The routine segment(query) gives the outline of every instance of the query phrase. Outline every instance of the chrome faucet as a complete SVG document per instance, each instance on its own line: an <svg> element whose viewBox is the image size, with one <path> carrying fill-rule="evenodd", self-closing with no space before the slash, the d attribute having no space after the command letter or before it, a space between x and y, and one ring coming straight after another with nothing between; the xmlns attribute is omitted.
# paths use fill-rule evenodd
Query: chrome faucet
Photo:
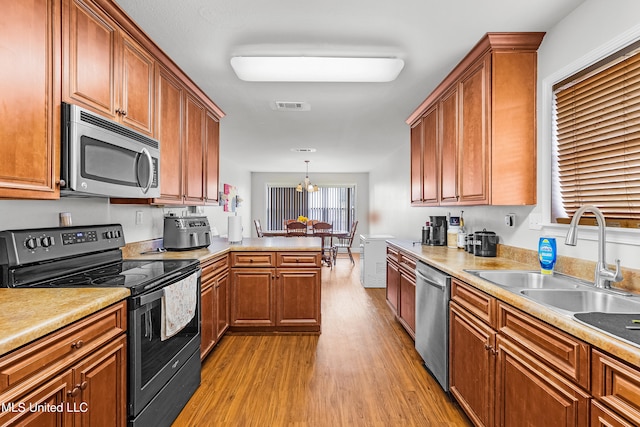
<svg viewBox="0 0 640 427"><path fill-rule="evenodd" d="M599 208L591 205L584 205L577 210L572 218L568 232L566 237L565 244L572 246L576 246L577 242L577 226L582 215L587 211L591 212L595 215L598 227L598 260L595 268L594 281L594 287L610 289L612 282L620 282L622 279L622 274L620 270L620 260L616 258L616 270L612 271L607 268L605 252L606 244L605 232L606 228L605 218Z"/></svg>

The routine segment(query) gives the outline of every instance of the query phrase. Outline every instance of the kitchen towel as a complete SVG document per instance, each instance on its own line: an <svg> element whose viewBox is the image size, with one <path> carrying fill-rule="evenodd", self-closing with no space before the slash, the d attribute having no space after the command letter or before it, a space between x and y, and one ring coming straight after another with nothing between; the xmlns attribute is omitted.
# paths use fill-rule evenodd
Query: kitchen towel
<svg viewBox="0 0 640 427"><path fill-rule="evenodd" d="M228 216L228 242L242 242L242 220L241 216Z"/></svg>
<svg viewBox="0 0 640 427"><path fill-rule="evenodd" d="M173 336L185 327L193 318L196 313L198 295L197 276L197 272L182 280L164 288L164 295L161 301L162 306L161 313L161 340L163 341Z"/></svg>

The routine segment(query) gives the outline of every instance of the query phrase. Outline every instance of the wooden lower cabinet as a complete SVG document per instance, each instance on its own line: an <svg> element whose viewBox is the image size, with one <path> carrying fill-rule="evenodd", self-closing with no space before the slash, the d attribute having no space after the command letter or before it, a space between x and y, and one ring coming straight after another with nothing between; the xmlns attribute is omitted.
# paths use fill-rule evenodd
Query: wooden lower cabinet
<svg viewBox="0 0 640 427"><path fill-rule="evenodd" d="M228 257L226 254L206 262L202 265L201 294L201 360L207 356L229 327L229 280Z"/></svg>
<svg viewBox="0 0 640 427"><path fill-rule="evenodd" d="M595 414L592 408L592 426L607 425L615 426L640 425L640 369L625 362L619 360L597 349L592 349L592 369L591 373L592 381L591 392L594 399L594 404L598 409ZM610 424L601 420L613 420Z"/></svg>
<svg viewBox="0 0 640 427"><path fill-rule="evenodd" d="M589 366L590 346L559 330L495 299L453 278L452 283L452 299L450 306L450 391L476 426L588 426L590 421Z"/></svg>
<svg viewBox="0 0 640 427"><path fill-rule="evenodd" d="M537 426L541 427L554 426L588 426L590 398L589 394L578 386L556 374L552 369L537 361L537 355L529 352L517 343L498 335L496 349L497 353L496 392L495 403L496 415L495 426Z"/></svg>
<svg viewBox="0 0 640 427"><path fill-rule="evenodd" d="M450 392L454 396L468 416L476 426L494 426L493 419L495 372L495 353L494 349L496 332L483 322L479 320L459 305L451 302L450 309Z"/></svg>
<svg viewBox="0 0 640 427"><path fill-rule="evenodd" d="M387 277L386 296L388 304L394 312L397 319L411 337L415 340L415 317L416 283L415 269L416 265L416 259L404 252L391 247L387 247Z"/></svg>
<svg viewBox="0 0 640 427"><path fill-rule="evenodd" d="M294 332L320 332L321 318L321 284L320 253L297 253L240 252L231 254L230 299L230 328L235 331ZM289 265L300 265L296 268L290 268Z"/></svg>
<svg viewBox="0 0 640 427"><path fill-rule="evenodd" d="M100 311L0 358L0 425L43 426L126 426L127 420L126 309L126 302L121 302Z"/></svg>
<svg viewBox="0 0 640 427"><path fill-rule="evenodd" d="M590 427L638 427L638 422L631 423L615 413L615 412L609 409L595 400L591 400L591 418Z"/></svg>

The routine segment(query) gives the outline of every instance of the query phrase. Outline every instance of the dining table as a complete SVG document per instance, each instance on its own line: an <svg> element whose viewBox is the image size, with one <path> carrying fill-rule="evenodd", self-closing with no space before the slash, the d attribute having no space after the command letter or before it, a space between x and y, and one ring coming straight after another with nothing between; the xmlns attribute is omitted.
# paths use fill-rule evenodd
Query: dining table
<svg viewBox="0 0 640 427"><path fill-rule="evenodd" d="M326 250L327 246L325 244L326 239L329 238L331 243L333 238L343 239L349 237L349 231L342 230L322 231L321 232L313 230L312 228L308 228L305 234L294 234L290 233L288 234L286 229L267 230L263 231L263 237L285 237L289 235L297 237L320 237L322 240L322 259L328 266L332 266L332 252L327 253Z"/></svg>

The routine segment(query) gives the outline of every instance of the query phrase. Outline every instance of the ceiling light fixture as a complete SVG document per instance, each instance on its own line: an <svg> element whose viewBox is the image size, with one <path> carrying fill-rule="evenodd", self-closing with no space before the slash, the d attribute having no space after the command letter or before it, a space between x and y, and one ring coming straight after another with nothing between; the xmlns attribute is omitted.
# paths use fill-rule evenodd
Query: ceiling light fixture
<svg viewBox="0 0 640 427"><path fill-rule="evenodd" d="M395 58L368 57L364 58L350 57L253 57L237 56L230 59L231 65L236 74L241 80L248 81L277 82L389 82L395 80L404 66L404 60Z"/></svg>
<svg viewBox="0 0 640 427"><path fill-rule="evenodd" d="M308 165L310 161L309 160L305 160L306 166L306 175L304 181L304 187L302 183L302 182L297 185L296 190L298 192L302 192L304 188L307 192L314 192L318 191L318 186L311 183L308 174Z"/></svg>

